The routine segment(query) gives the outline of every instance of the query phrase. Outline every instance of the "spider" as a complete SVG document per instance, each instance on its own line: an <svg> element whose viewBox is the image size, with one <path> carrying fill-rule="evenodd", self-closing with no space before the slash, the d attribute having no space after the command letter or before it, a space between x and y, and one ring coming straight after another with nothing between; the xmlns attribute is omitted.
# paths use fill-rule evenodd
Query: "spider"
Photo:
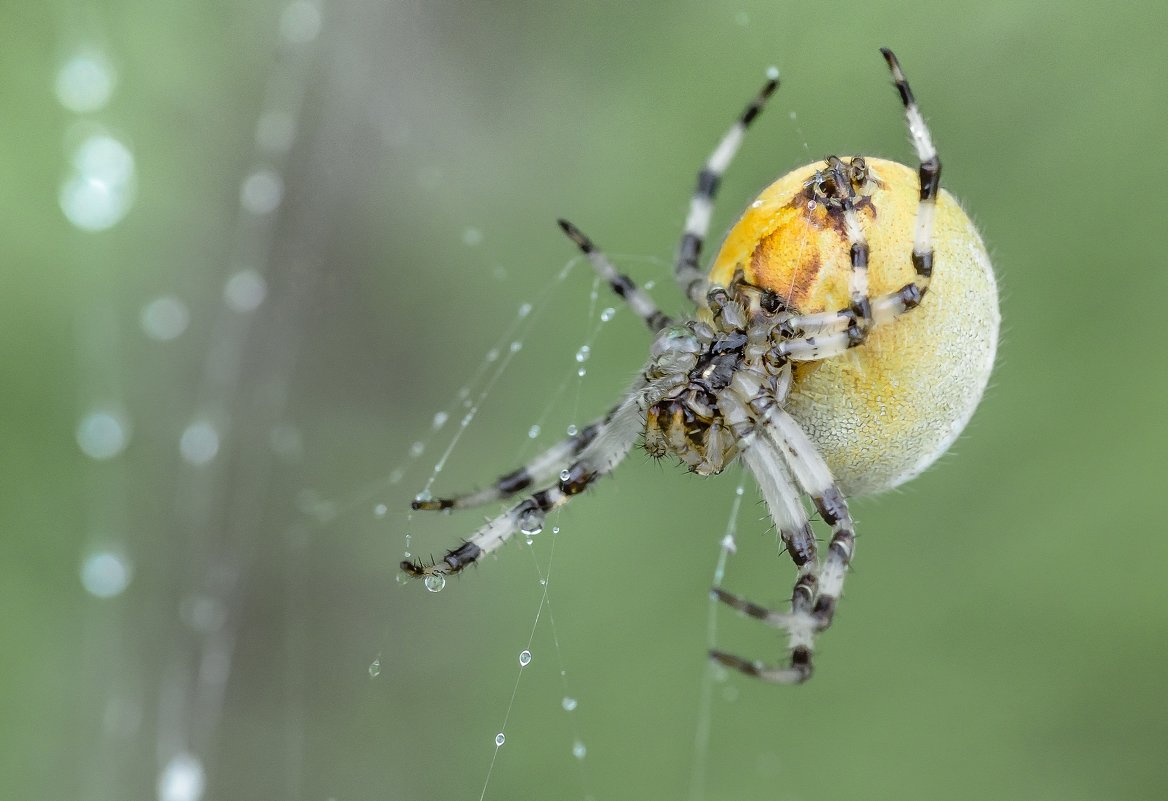
<svg viewBox="0 0 1168 801"><path fill-rule="evenodd" d="M696 311L683 322L667 316L573 224L559 220L562 230L654 335L648 361L632 385L606 414L481 491L445 498L414 500L413 509L446 510L473 507L523 493L522 500L486 523L437 562L404 561L403 572L436 583L480 561L519 531L538 531L544 517L615 469L638 441L655 458L672 454L697 475L715 475L738 459L753 473L786 551L798 569L788 612L772 611L716 586L713 598L786 633L789 658L775 665L711 650L715 662L772 683L802 683L812 675L814 640L832 621L855 550L855 531L846 496L888 490L919 474L945 451L969 420L981 396L993 365L999 322L996 288L988 256L975 227L950 195L939 190L940 160L902 68L891 50L881 48L905 111L908 131L919 162L917 169L874 157L835 157L791 171L762 191L729 233L707 274L698 266L719 184L749 127L779 84L776 70L718 144L698 174L675 264L675 280ZM822 557L803 501L807 496L832 535Z"/></svg>

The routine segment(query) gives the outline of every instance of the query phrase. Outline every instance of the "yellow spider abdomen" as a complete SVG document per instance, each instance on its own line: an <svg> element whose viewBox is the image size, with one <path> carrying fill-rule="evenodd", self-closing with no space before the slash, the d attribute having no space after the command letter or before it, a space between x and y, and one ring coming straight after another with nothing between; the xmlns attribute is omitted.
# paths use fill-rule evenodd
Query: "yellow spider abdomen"
<svg viewBox="0 0 1168 801"><path fill-rule="evenodd" d="M844 493L854 495L890 489L920 473L944 453L970 419L988 382L995 355L1000 319L995 281L987 252L974 225L950 194L940 191L933 224L934 267L931 281L920 306L892 321L872 328L864 344L837 358L796 364L787 408L817 446ZM740 268L749 283L774 291L791 310L804 314L849 308L850 246L842 215L810 199L805 187L821 164L790 171L761 192L729 233L709 273L710 282L728 286ZM869 179L854 206L869 247L868 282L872 299L898 290L916 278L911 260L919 194L918 172L899 163L866 157Z"/></svg>

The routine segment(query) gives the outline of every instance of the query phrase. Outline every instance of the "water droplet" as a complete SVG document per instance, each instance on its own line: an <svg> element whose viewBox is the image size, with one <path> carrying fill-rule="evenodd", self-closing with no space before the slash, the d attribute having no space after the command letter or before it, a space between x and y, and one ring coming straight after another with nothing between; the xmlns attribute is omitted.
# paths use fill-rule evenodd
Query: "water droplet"
<svg viewBox="0 0 1168 801"><path fill-rule="evenodd" d="M520 516L518 520L518 526L520 531L529 537L537 535L543 530L544 520L543 513L536 509L532 508L524 511Z"/></svg>
<svg viewBox="0 0 1168 801"><path fill-rule="evenodd" d="M439 592L445 587L446 581L445 577L441 574L431 574L426 576L423 582L426 589L430 592L435 593Z"/></svg>
<svg viewBox="0 0 1168 801"><path fill-rule="evenodd" d="M262 168L251 173L243 181L240 188L240 201L243 209L253 214L260 215L268 214L274 211L281 204L284 186L281 176L274 170L270 168Z"/></svg>
<svg viewBox="0 0 1168 801"><path fill-rule="evenodd" d="M531 662L532 656L530 651L526 649L520 652L518 660L521 667L525 667Z"/></svg>
<svg viewBox="0 0 1168 801"><path fill-rule="evenodd" d="M561 705L564 710L569 712L574 711L577 707L578 703L576 699L565 695L562 700Z"/></svg>
<svg viewBox="0 0 1168 801"><path fill-rule="evenodd" d="M518 315L520 318L524 318L531 312L533 307L531 303L523 303L518 310Z"/></svg>
<svg viewBox="0 0 1168 801"><path fill-rule="evenodd" d="M586 375L586 368L582 367L580 367L577 371L577 375L582 378Z"/></svg>
<svg viewBox="0 0 1168 801"><path fill-rule="evenodd" d="M415 495L414 500L419 503L425 502L431 500L433 496L429 490L422 490Z"/></svg>
<svg viewBox="0 0 1168 801"><path fill-rule="evenodd" d="M113 458L122 452L128 444L129 436L129 423L120 413L109 410L93 410L80 421L75 433L76 440L83 453L93 459L102 460Z"/></svg>
<svg viewBox="0 0 1168 801"><path fill-rule="evenodd" d="M789 118L794 121L797 117L797 112L793 110L789 112Z"/></svg>
<svg viewBox="0 0 1168 801"><path fill-rule="evenodd" d="M267 290L266 279L255 269L247 268L235 273L225 282L223 295L225 304L232 310L239 313L245 313L253 311L261 305L266 298Z"/></svg>
<svg viewBox="0 0 1168 801"><path fill-rule="evenodd" d="M591 350L589 345L582 345L575 354L575 360L582 363L588 360Z"/></svg>
<svg viewBox="0 0 1168 801"><path fill-rule="evenodd" d="M179 298L165 295L156 298L144 306L140 314L140 324L144 332L149 338L160 341L168 341L176 338L186 330L190 317L187 307Z"/></svg>
<svg viewBox="0 0 1168 801"><path fill-rule="evenodd" d="M375 678L380 675L381 667L380 657L376 657L369 666L368 671L371 678Z"/></svg>
<svg viewBox="0 0 1168 801"><path fill-rule="evenodd" d="M83 561L80 572L81 581L86 591L98 598L110 598L121 594L129 584L133 573L132 565L124 555L116 551L100 550L89 554Z"/></svg>
<svg viewBox="0 0 1168 801"><path fill-rule="evenodd" d="M807 202L807 209L812 210L816 209L817 205L816 201L812 200Z"/></svg>
<svg viewBox="0 0 1168 801"><path fill-rule="evenodd" d="M560 527L556 526L551 529L553 535L558 534L560 531Z"/></svg>
<svg viewBox="0 0 1168 801"><path fill-rule="evenodd" d="M615 313L615 309L612 307L607 307L601 312L600 316L601 322L608 322L614 317Z"/></svg>
<svg viewBox="0 0 1168 801"><path fill-rule="evenodd" d="M87 137L73 152L71 159L73 171L61 186L58 198L61 209L71 224L86 231L99 231L108 229L120 221L131 208L135 189L135 160L126 145L109 135L101 133Z"/></svg>
<svg viewBox="0 0 1168 801"><path fill-rule="evenodd" d="M421 456L425 449L424 443L420 441L416 441L411 446L409 452L410 456L415 458Z"/></svg>
<svg viewBox="0 0 1168 801"><path fill-rule="evenodd" d="M107 104L116 85L116 72L103 56L97 53L89 52L75 55L63 64L57 74L55 82L55 93L60 104L71 112L82 114L99 110Z"/></svg>
<svg viewBox="0 0 1168 801"><path fill-rule="evenodd" d="M500 732L495 736L494 741L497 747L501 747L505 743L506 739L503 732Z"/></svg>
<svg viewBox="0 0 1168 801"><path fill-rule="evenodd" d="M655 286L655 280L648 280L644 285L644 289L647 291L653 289Z"/></svg>
<svg viewBox="0 0 1168 801"><path fill-rule="evenodd" d="M578 428L575 424L571 424L566 428L566 433L570 436L576 436L578 432Z"/></svg>
<svg viewBox="0 0 1168 801"><path fill-rule="evenodd" d="M568 481L571 476L570 470L565 469L560 472L559 477L561 481Z"/></svg>
<svg viewBox="0 0 1168 801"><path fill-rule="evenodd" d="M543 578L540 578L538 582L540 586L546 586L547 582L547 580Z"/></svg>
<svg viewBox="0 0 1168 801"><path fill-rule="evenodd" d="M776 66L772 65L766 69L766 75L769 80L775 80L779 78L780 72Z"/></svg>
<svg viewBox="0 0 1168 801"><path fill-rule="evenodd" d="M752 209L753 208L759 208L763 205L763 201L759 200L755 200L750 204Z"/></svg>
<svg viewBox="0 0 1168 801"><path fill-rule="evenodd" d="M462 240L466 246L471 247L479 245L483 240L483 235L482 231L474 227L468 227L463 231Z"/></svg>
<svg viewBox="0 0 1168 801"><path fill-rule="evenodd" d="M576 740L573 745L572 752L573 755L576 759L581 760L585 758L587 752L584 744L581 740Z"/></svg>
<svg viewBox="0 0 1168 801"><path fill-rule="evenodd" d="M404 534L404 543L406 548L409 548L413 536L409 533Z"/></svg>
<svg viewBox="0 0 1168 801"><path fill-rule="evenodd" d="M744 494L744 487L740 486L739 485L736 489L736 495L741 496Z"/></svg>
<svg viewBox="0 0 1168 801"><path fill-rule="evenodd" d="M489 350L485 356L485 360L488 362L493 362L497 360L499 356L499 352L498 349L493 348Z"/></svg>
<svg viewBox="0 0 1168 801"><path fill-rule="evenodd" d="M534 424L529 428L528 432L528 436L530 439L534 439L538 437L540 433L541 429L540 425Z"/></svg>
<svg viewBox="0 0 1168 801"><path fill-rule="evenodd" d="M379 503L375 505L373 509L375 517L380 518L385 517L388 511L387 505L383 503Z"/></svg>
<svg viewBox="0 0 1168 801"><path fill-rule="evenodd" d="M318 36L321 26L320 12L316 4L307 0L297 0L285 7L280 18L280 31L285 40L295 44L304 44L312 41Z"/></svg>
<svg viewBox="0 0 1168 801"><path fill-rule="evenodd" d="M511 341L509 348L512 353L517 353L522 347L522 343L517 340L512 342Z"/></svg>
<svg viewBox="0 0 1168 801"><path fill-rule="evenodd" d="M187 426L182 433L180 440L180 454L184 461L196 466L202 466L213 460L218 452L220 444L219 434L216 428L209 420L196 420Z"/></svg>
<svg viewBox="0 0 1168 801"><path fill-rule="evenodd" d="M444 411L439 411L434 416L432 422L432 428L436 431L440 429L448 420L448 414Z"/></svg>
<svg viewBox="0 0 1168 801"><path fill-rule="evenodd" d="M205 788L205 774L201 761L194 755L185 751L177 754L171 758L160 773L157 786L158 801L200 801Z"/></svg>

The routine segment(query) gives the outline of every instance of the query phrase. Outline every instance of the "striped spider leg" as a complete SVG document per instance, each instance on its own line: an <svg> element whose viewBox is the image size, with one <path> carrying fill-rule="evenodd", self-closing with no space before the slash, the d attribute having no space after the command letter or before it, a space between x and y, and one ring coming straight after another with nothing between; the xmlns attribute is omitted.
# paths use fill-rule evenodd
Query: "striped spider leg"
<svg viewBox="0 0 1168 801"><path fill-rule="evenodd" d="M633 447L640 429L643 411L640 407L642 393L632 392L598 426L590 441L559 475L559 480L533 492L508 510L489 520L459 546L448 551L442 559L426 564L420 560L402 561L401 568L406 574L416 577L444 576L458 573L498 549L518 531L533 532L542 529L546 514L561 506L616 468ZM440 501L438 506L428 506L416 501L415 508L442 508ZM552 448L552 452L567 445L572 439ZM504 491L496 488L492 494L501 496Z"/></svg>
<svg viewBox="0 0 1168 801"><path fill-rule="evenodd" d="M681 291L697 307L704 305L709 283L706 275L699 267L700 257L709 228L713 209L713 204L723 176L737 152L751 123L755 120L779 85L779 71L773 67L768 70L766 83L719 142L698 174L697 184L691 200L675 263L675 279Z"/></svg>

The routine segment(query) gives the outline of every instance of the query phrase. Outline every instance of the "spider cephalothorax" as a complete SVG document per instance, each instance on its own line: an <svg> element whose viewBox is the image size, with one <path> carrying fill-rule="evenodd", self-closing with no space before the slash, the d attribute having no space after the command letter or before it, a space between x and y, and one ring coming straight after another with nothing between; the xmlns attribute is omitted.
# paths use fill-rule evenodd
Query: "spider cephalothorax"
<svg viewBox="0 0 1168 801"><path fill-rule="evenodd" d="M560 225L601 275L656 336L642 374L609 412L482 491L447 499L417 498L413 509L461 509L528 492L524 499L488 522L437 562L402 562L405 573L425 578L430 589L497 549L517 531L533 531L548 514L613 470L643 433L643 445L652 456L676 455L694 473L713 476L738 459L753 473L787 551L798 568L789 612L774 612L715 587L714 598L788 633L788 664L770 665L713 650L716 662L769 681L797 683L811 676L814 636L831 624L854 550L855 534L845 495L884 490L914 477L947 449L973 413L992 369L999 321L996 290L988 257L974 226L953 199L939 188L941 163L901 68L890 51L882 50L902 101L919 164L916 170L878 158L834 157L789 172L762 191L729 232L707 275L698 266L717 188L748 127L778 85L774 72L701 169L674 265L676 282L695 307L690 319L674 323L577 228L562 219ZM802 498L807 498L832 534L822 557Z"/></svg>

